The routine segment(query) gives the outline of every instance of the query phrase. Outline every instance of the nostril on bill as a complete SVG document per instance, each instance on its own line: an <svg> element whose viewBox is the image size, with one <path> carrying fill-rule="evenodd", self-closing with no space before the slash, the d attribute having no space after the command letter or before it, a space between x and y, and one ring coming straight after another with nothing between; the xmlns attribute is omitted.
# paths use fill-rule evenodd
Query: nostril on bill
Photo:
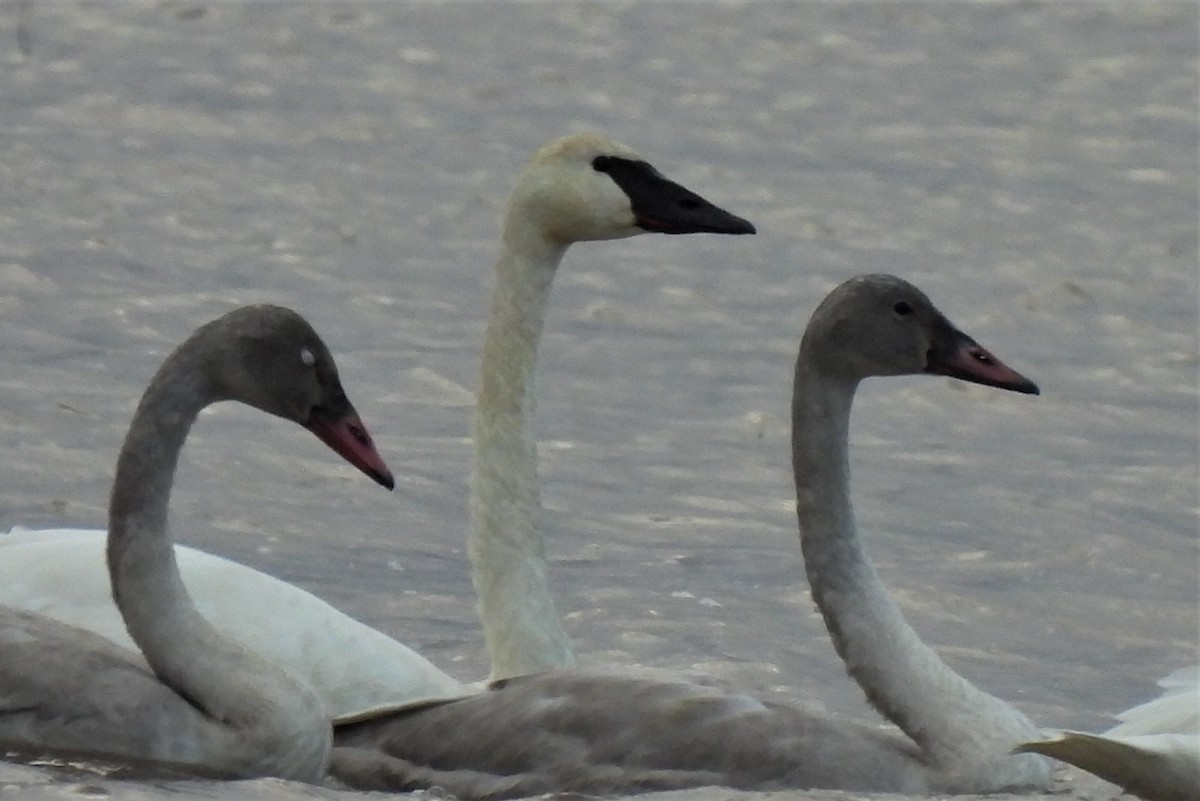
<svg viewBox="0 0 1200 801"><path fill-rule="evenodd" d="M987 352L980 350L974 350L970 353L974 359L984 364L994 364L994 359Z"/></svg>

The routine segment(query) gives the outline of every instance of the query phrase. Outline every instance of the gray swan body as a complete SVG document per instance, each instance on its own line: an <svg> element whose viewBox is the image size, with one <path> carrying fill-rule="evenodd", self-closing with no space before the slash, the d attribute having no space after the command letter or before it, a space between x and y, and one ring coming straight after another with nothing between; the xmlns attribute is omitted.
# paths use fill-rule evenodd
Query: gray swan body
<svg viewBox="0 0 1200 801"><path fill-rule="evenodd" d="M581 671L555 671L499 682L488 693L337 727L332 772L357 786L406 789L437 784L464 798L493 798L552 791L621 792L715 784L758 789L823 787L865 791L959 793L1047 787L1049 766L1042 758L1009 753L1037 730L1023 714L960 677L918 638L890 598L857 536L849 496L848 440L851 403L859 381L870 376L934 373L1031 394L1038 389L951 325L920 291L898 278L877 275L856 278L836 288L814 313L799 350L793 400L793 458L799 527L809 583L838 652L872 704L904 733L838 721L686 680Z"/></svg>
<svg viewBox="0 0 1200 801"><path fill-rule="evenodd" d="M562 258L572 243L623 238L647 232L753 234L753 226L662 176L629 148L597 134L576 134L557 139L539 150L521 173L508 201L481 365L479 400L475 414L470 509L473 526L469 551L493 678L574 665L574 652L560 622L549 591L542 537L533 421L537 353L552 282ZM302 589L222 557L179 546L176 554L184 580L200 609L219 629L304 679L320 694L331 718L350 719L373 710L431 697L454 697L473 691L403 644L347 616ZM0 537L0 602L62 620L132 646L108 595L107 579L98 567L104 532L87 530L15 531Z"/></svg>
<svg viewBox="0 0 1200 801"><path fill-rule="evenodd" d="M151 670L147 670L134 653L92 633L25 611L0 606L0 746L24 754L80 755L223 778L273 776L317 782L324 774L331 745L331 726L319 697L302 681L221 634L198 613L181 581L167 527L168 503L178 457L192 423L203 407L222 400L236 400L301 424L370 477L390 488L393 480L340 386L332 356L311 327L296 313L273 305L240 308L200 328L167 358L142 397L119 455L110 502L107 556L113 597L132 638Z"/></svg>

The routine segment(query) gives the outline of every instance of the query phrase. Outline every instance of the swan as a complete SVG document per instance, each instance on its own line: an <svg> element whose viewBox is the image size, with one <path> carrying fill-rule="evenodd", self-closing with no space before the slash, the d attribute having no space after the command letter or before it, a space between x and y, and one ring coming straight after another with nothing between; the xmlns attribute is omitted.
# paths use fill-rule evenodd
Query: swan
<svg viewBox="0 0 1200 801"><path fill-rule="evenodd" d="M116 607L151 671L145 670L131 652L96 634L23 610L0 606L0 747L25 754L85 755L224 778L271 776L316 782L324 776L331 746L331 727L319 697L302 680L221 634L198 613L181 581L167 529L169 495L183 442L201 409L221 400L236 400L304 426L359 469L390 490L395 482L342 389L332 356L312 328L297 313L274 305L239 308L198 329L166 359L141 398L118 458L110 501L106 560Z"/></svg>
<svg viewBox="0 0 1200 801"><path fill-rule="evenodd" d="M1034 395L1039 389L957 329L913 285L893 276L870 274L841 284L817 307L803 337L795 367L792 449L800 536L808 581L839 656L870 702L907 736L861 723L848 723L686 679L584 670L558 670L495 682L488 692L453 701L428 704L337 726L330 774L359 789L407 790L436 785L463 799L496 798L552 792L619 793L719 784L744 789L814 788L911 793L977 793L1047 787L1051 777L1048 761L1033 755L1011 755L1012 748L1038 731L1024 714L957 675L917 636L888 594L857 535L849 497L848 435L851 405L858 383L866 377L931 373Z"/></svg>
<svg viewBox="0 0 1200 801"><path fill-rule="evenodd" d="M664 177L629 148L599 134L563 136L540 149L515 182L502 223L501 249L483 352L478 402L474 423L474 453L469 505L473 524L469 551L493 678L574 664L572 648L555 612L546 579L532 423L536 358L552 280L567 248L574 242L622 238L646 232L752 234L755 227ZM427 698L455 697L473 691L400 642L357 621L300 588L225 558L177 545L177 558L185 583L201 612L220 630L308 681L323 699L331 719L350 719L373 710ZM0 538L0 601L90 630L132 648L117 611L108 600L108 580L99 566L104 531L70 529L34 530L17 528Z"/></svg>
<svg viewBox="0 0 1200 801"><path fill-rule="evenodd" d="M1194 801L1200 797L1200 665L1177 669L1158 683L1166 691L1159 697L1118 714L1119 723L1102 734L1065 730L1046 739L1021 743L1016 751L1043 754L1077 766L1148 801Z"/></svg>
<svg viewBox="0 0 1200 801"><path fill-rule="evenodd" d="M537 353L553 278L570 243L614 239L646 232L752 234L755 227L667 179L627 147L595 134L575 134L550 143L536 154L510 194L502 227L501 246L483 347L479 394L473 425L474 452L470 488L471 527L469 554L492 680L575 665L573 649L556 613L547 581L540 513L536 444L532 430Z"/></svg>

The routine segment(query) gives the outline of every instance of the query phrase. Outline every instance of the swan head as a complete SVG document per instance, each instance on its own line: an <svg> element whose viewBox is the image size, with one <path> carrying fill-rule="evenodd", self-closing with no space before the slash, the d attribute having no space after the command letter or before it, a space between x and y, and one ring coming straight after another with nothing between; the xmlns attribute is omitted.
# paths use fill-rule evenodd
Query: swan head
<svg viewBox="0 0 1200 801"><path fill-rule="evenodd" d="M342 457L378 483L392 490L395 481L342 387L333 355L308 322L295 311L277 306L259 305L239 308L206 325L196 334L217 343L207 369L219 398L239 401L307 428Z"/></svg>
<svg viewBox="0 0 1200 801"><path fill-rule="evenodd" d="M801 345L802 353L822 371L855 382L866 377L928 373L949 376L976 383L1028 394L1039 394L1038 386L1010 368L951 323L918 288L902 279L888 275L866 275L849 280L833 290L814 313Z"/></svg>
<svg viewBox="0 0 1200 801"><path fill-rule="evenodd" d="M506 236L532 235L560 247L576 242L615 239L647 232L674 234L697 233L754 234L754 225L720 208L664 176L626 146L596 134L576 134L558 139L540 149L520 176L510 197L504 225Z"/></svg>

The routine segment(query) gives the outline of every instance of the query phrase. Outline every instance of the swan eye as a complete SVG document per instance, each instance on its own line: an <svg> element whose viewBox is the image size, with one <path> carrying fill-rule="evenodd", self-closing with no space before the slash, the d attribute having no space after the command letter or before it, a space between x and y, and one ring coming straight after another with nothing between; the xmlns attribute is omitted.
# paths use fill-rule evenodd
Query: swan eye
<svg viewBox="0 0 1200 801"><path fill-rule="evenodd" d="M316 363L316 357L313 351L307 347L302 347L300 351L300 362L307 367L313 367Z"/></svg>
<svg viewBox="0 0 1200 801"><path fill-rule="evenodd" d="M912 315L913 310L910 304L904 301L899 301L893 305L893 310L897 315L902 317Z"/></svg>

